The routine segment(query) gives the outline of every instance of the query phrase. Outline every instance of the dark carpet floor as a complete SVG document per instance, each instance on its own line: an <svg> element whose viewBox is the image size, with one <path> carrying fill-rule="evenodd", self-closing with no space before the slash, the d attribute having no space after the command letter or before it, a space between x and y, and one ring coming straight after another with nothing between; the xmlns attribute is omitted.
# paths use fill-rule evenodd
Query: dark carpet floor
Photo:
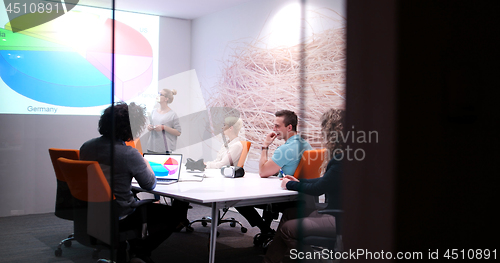
<svg viewBox="0 0 500 263"><path fill-rule="evenodd" d="M73 242L70 248L63 247L63 253L61 257L55 257L54 252L60 241L73 231L73 223L56 217L53 213L7 217L0 218L0 262L7 262L11 263L20 262L64 262L85 263L96 262L92 257L92 249ZM263 255L263 250L253 246L253 236L259 232L258 228L253 228L236 212L230 210L225 217L234 217L249 229L247 233L242 233L239 226L231 227L227 223L219 226L220 235L217 240L215 261L219 263L232 262L247 263L258 263L262 261ZM183 230L181 232L175 233L153 252L152 259L156 262L208 262L208 247L210 226L204 227L198 223L194 225L194 232L188 233ZM188 211L188 219L193 220L210 215L210 208L193 204L193 208ZM108 252L102 251L100 256L107 256ZM273 222L273 228L277 228L277 222Z"/></svg>

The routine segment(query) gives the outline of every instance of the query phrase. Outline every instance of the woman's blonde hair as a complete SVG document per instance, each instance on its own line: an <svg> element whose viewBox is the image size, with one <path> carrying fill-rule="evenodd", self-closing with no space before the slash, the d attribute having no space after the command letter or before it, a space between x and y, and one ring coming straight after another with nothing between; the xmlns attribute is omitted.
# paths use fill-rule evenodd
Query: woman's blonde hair
<svg viewBox="0 0 500 263"><path fill-rule="evenodd" d="M235 135L239 135L238 134L241 129L243 125L241 118L235 117L226 117L225 119L225 123L227 126L228 127L233 127L233 132L234 130Z"/></svg>
<svg viewBox="0 0 500 263"><path fill-rule="evenodd" d="M167 103L169 104L173 102L174 97L173 96L177 94L177 92L174 88L173 90L167 89L163 89L163 90L165 93L166 98L168 98L168 99Z"/></svg>

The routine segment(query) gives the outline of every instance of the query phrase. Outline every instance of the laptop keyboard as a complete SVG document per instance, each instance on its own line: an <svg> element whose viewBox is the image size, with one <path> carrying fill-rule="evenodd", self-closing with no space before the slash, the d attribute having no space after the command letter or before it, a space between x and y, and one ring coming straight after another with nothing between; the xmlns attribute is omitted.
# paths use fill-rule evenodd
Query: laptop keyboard
<svg viewBox="0 0 500 263"><path fill-rule="evenodd" d="M177 180L168 179L164 178L157 178L157 182L163 184L172 184L177 182Z"/></svg>

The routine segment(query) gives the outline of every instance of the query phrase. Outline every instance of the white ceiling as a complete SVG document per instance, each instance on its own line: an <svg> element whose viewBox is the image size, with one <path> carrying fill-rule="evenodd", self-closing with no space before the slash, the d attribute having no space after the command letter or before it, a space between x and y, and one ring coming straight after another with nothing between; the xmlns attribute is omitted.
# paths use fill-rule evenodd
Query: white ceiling
<svg viewBox="0 0 500 263"><path fill-rule="evenodd" d="M243 3L252 0L115 0L115 9L119 10L143 13L183 19L193 19ZM111 8L112 4L112 0L80 0L78 4L98 7Z"/></svg>

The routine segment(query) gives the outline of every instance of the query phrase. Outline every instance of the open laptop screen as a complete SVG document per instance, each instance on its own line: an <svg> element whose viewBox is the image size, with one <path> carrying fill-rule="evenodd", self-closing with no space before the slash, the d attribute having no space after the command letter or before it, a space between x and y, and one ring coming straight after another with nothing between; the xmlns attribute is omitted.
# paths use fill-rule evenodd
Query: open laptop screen
<svg viewBox="0 0 500 263"><path fill-rule="evenodd" d="M178 181L179 179L182 161L182 154L170 154L144 153L144 158L149 162L158 181Z"/></svg>

